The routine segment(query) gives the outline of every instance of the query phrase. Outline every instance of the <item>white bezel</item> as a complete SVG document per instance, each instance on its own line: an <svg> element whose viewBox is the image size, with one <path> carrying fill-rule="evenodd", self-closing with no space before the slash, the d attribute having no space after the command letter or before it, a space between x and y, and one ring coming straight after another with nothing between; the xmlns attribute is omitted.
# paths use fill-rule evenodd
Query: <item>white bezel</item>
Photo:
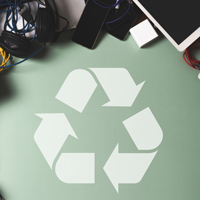
<svg viewBox="0 0 200 200"><path fill-rule="evenodd" d="M195 31L181 43L179 44L178 45L175 41L166 31L161 25L161 24L158 23L155 18L152 17L152 16L138 0L133 0L134 2L143 12L155 25L166 37L175 47L178 51L183 51L197 39L200 37L200 27Z"/></svg>

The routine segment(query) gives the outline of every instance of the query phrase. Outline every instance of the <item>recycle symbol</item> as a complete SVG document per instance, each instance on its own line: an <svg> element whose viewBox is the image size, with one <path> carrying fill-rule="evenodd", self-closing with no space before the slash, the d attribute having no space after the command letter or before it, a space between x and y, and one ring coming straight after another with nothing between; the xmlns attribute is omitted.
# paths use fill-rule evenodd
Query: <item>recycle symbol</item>
<svg viewBox="0 0 200 200"><path fill-rule="evenodd" d="M163 137L163 132L149 107L132 116L122 122L129 135L139 151L139 153L119 153L119 144L116 144L116 146L104 165L103 169L107 175L117 192L119 192L119 184L128 184L139 183L142 179L157 153L156 149L162 141ZM137 86L127 70L123 68L89 68L94 73L81 69L76 69L69 74L55 97L63 103L81 113L83 112L97 86L97 84L93 76L94 74L102 87L110 101L102 106L107 107L131 107L142 87L144 83L144 81ZM34 135L34 139L50 168L52 169L55 160L68 137L70 135L77 139L78 138L65 114L63 113L45 113L41 114L35 114L39 117L43 119L42 120ZM55 163L55 172L57 176L62 182L70 184L95 184L95 153L67 153L63 152Z"/></svg>

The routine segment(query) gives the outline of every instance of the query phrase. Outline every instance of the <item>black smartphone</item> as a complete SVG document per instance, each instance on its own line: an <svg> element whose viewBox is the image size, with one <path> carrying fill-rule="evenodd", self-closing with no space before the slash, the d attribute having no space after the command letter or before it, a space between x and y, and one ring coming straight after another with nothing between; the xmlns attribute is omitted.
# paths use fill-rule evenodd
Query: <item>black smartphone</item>
<svg viewBox="0 0 200 200"><path fill-rule="evenodd" d="M90 49L93 49L98 36L103 26L107 16L110 10L109 7L116 1L110 0L88 0L86 4L85 8L79 21L71 40L86 47Z"/></svg>

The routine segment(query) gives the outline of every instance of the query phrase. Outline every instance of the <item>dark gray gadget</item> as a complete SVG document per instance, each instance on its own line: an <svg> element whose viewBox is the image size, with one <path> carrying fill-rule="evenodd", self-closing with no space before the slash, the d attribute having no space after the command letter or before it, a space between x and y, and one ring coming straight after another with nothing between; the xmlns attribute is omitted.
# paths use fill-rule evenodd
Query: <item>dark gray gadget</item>
<svg viewBox="0 0 200 200"><path fill-rule="evenodd" d="M131 27L133 26L142 12L141 11L136 4L132 2L130 5L127 0L125 0L119 5L118 9L112 9L109 13L105 23L105 29L108 33L117 38L121 40L124 40Z"/></svg>
<svg viewBox="0 0 200 200"><path fill-rule="evenodd" d="M103 26L110 10L109 7L116 1L110 0L100 0L102 1L96 0L88 0L76 28L74 33L72 37L72 41L73 41L90 49L93 49L96 41ZM107 8L100 7L103 6Z"/></svg>

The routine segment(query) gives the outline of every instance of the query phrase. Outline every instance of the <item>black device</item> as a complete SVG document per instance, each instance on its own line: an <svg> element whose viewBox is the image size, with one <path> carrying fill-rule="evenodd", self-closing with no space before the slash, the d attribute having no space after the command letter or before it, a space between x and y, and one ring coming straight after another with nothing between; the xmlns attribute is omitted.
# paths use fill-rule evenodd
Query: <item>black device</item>
<svg viewBox="0 0 200 200"><path fill-rule="evenodd" d="M130 3L126 0L88 0L85 8L80 19L76 29L72 38L72 42L73 41L86 47L92 49L94 48L95 43L102 28L102 27L110 34L119 39L123 40L127 34L129 30L133 25L137 19L141 12L141 10L130 0ZM119 9L115 9L115 5L119 5Z"/></svg>
<svg viewBox="0 0 200 200"><path fill-rule="evenodd" d="M19 35L16 34L10 31L6 31L4 30L1 35L0 38L0 47L6 51L8 53L16 57L22 58L26 57L31 54L32 50L32 46L30 40L24 38Z"/></svg>
<svg viewBox="0 0 200 200"><path fill-rule="evenodd" d="M115 3L115 0L88 0L86 4L85 8L79 21L71 40L86 47L91 49L94 48L95 43L102 28L104 24L110 10L110 6Z"/></svg>
<svg viewBox="0 0 200 200"><path fill-rule="evenodd" d="M53 0L55 9L56 10L56 14L54 17L54 13L53 10L50 5L48 1L45 0L46 6L46 8L39 8L36 18L36 26L37 40L41 43L51 42L53 39L56 29L60 28L59 27L59 23L57 9L56 5L54 1L55 0Z"/></svg>
<svg viewBox="0 0 200 200"><path fill-rule="evenodd" d="M136 4L131 1L130 4L127 0L123 0L125 1L121 2L118 9L112 9L109 13L106 19L105 26L104 24L104 29L110 34L115 37L121 40L124 40L131 27L132 27L142 12L141 11Z"/></svg>
<svg viewBox="0 0 200 200"><path fill-rule="evenodd" d="M26 10L22 11L20 10L23 9L23 4L19 4L19 14L21 12L22 17L29 23L32 24L34 23L36 29L37 37L38 42L45 44L48 42L54 42L58 36L58 33L54 33L58 27L58 17L57 8L55 3L54 0L53 0L54 10L52 8L48 0L45 0L45 7L39 8L37 13L36 18L33 23L31 12L30 14L30 12ZM0 47L4 49L7 53L9 53L14 56L22 58L26 58L32 54L32 49L31 40L23 35L18 33L10 32L12 31L7 31L5 25L4 28L0 37Z"/></svg>

